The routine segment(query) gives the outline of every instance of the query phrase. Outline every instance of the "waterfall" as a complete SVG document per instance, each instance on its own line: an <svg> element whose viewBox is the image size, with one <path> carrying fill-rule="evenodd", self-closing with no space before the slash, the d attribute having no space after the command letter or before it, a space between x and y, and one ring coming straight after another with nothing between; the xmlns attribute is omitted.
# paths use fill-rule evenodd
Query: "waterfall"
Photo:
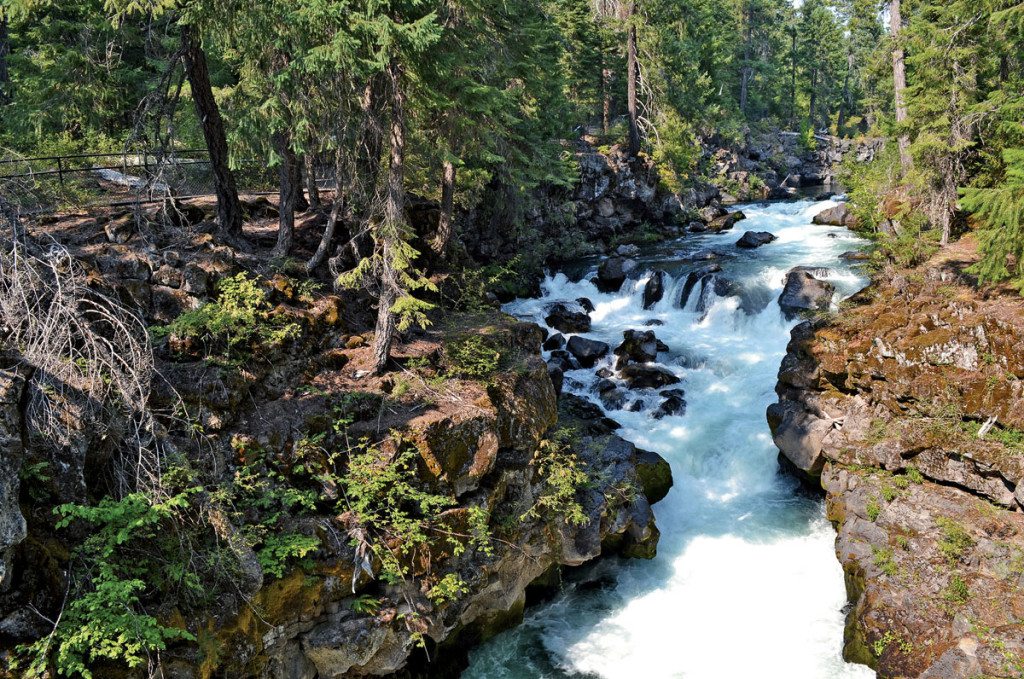
<svg viewBox="0 0 1024 679"><path fill-rule="evenodd" d="M525 623L496 637L474 651L465 677L475 679L529 679L555 677L734 679L830 679L874 676L867 668L846 664L841 657L846 597L842 571L833 551L834 536L820 501L799 492L796 481L778 472L777 455L765 419L765 407L775 399L776 376L793 324L783 319L777 303L786 271L797 265L817 267L836 286L836 300L861 288L866 280L838 256L863 244L844 228L811 225L811 216L836 203L803 201L742 206L749 218L728 234L691 236L642 251L635 276L616 293L600 293L586 275L577 283L558 273L544 282L542 298L517 300L505 306L507 313L542 324L550 303L587 297L594 303L592 337L617 347L627 329L652 329L669 348L657 361L681 378L688 406L684 415L652 418L660 399L652 392L640 412L608 411L623 427L619 433L641 447L659 452L672 464L676 485L655 510L662 535L657 557L651 561L608 560L586 570L586 578L569 576L557 598L527 612ZM566 389L600 403L593 391L596 368L567 372ZM668 272L663 299L648 310L643 310L643 285L657 269ZM740 250L734 245L744 229L771 231L779 240L754 250ZM722 268L687 285L687 279L713 262Z"/></svg>

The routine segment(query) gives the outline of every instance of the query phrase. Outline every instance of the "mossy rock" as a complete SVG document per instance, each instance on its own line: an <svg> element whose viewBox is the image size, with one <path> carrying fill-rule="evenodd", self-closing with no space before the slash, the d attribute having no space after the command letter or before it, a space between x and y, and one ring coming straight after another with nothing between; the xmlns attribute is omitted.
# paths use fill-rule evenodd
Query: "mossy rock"
<svg viewBox="0 0 1024 679"><path fill-rule="evenodd" d="M637 479L644 495L651 504L657 503L665 497L673 485L671 466L663 457L656 453L637 448L636 455L636 467Z"/></svg>

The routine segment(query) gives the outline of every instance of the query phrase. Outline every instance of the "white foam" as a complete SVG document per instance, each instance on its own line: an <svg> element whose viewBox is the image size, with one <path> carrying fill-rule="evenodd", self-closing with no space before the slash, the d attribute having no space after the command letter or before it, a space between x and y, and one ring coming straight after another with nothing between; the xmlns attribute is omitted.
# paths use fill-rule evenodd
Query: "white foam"
<svg viewBox="0 0 1024 679"><path fill-rule="evenodd" d="M859 244L856 238L834 227L812 226L809 218L835 201L743 206L748 218L741 227L774 232L780 240L722 263L721 275L744 285L766 286L775 296L766 309L751 317L741 310L737 298L714 298L704 315L694 311L699 285L684 310L677 307L686 269L666 281L666 297L650 310L642 310L642 289L651 272L645 271L617 293L599 293L586 276L576 284L559 274L545 281L541 300L518 300L504 307L510 313L542 323L548 304L587 296L594 304L592 337L617 346L625 329L641 329L649 318L665 322L652 330L672 349L665 365L682 377L688 405L686 415L653 420L649 413L659 402L652 392L646 412L609 412L623 427L620 433L640 447L658 451L672 464L676 487L655 509L662 536L656 560L615 562L615 585L607 590L582 592L572 587L554 601L532 611L524 624L475 650L465 678L526 679L584 674L608 679L682 677L697 679L744 677L791 679L845 679L874 676L867 668L845 664L841 658L845 596L842 572L833 552L834 535L820 504L795 494L795 482L777 474L777 453L766 427L765 408L773 401L776 376L793 323L784 321L776 302L785 272L798 265L827 267L841 297L856 291L865 281L837 256ZM688 238L678 244L682 251L732 248L739 232ZM586 396L595 380L593 369L570 372L580 385L570 389ZM670 361L686 355L685 369Z"/></svg>

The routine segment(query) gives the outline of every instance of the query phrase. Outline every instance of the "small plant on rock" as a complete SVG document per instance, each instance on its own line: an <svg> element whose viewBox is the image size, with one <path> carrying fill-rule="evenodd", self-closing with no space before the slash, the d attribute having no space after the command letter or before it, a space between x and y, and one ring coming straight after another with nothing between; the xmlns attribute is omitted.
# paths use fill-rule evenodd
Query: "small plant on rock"
<svg viewBox="0 0 1024 679"><path fill-rule="evenodd" d="M300 326L272 315L266 292L256 280L243 272L219 281L217 298L194 310L183 313L167 325L154 327L151 332L157 337L174 337L199 343L208 355L219 352L226 358L240 359L249 357L256 349L277 346L299 334Z"/></svg>

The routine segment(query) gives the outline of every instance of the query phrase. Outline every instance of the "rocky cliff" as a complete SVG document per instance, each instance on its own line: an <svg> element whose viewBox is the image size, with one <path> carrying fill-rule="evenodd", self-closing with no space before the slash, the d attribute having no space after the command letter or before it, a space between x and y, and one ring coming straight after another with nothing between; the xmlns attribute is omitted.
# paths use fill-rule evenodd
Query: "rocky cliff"
<svg viewBox="0 0 1024 679"><path fill-rule="evenodd" d="M260 280L260 317L271 327L288 327L288 339L261 346L259 354L242 359L209 354L197 341L173 334L156 345L156 374L152 399L166 460L175 460L175 475L204 486L189 510L200 514L198 533L187 533L193 560L203 561L208 539L232 552L222 569L229 580L200 582L203 597L165 596L155 583L144 600L148 612L197 639L170 644L157 661L165 676L300 679L394 674L406 667L425 676L460 660L470 644L516 623L522 616L528 587L557 584L559 568L577 566L607 553L650 559L660 537L649 505L664 496L673 481L666 461L623 440L595 408L568 397L560 401L539 351L544 331L491 310L439 312L431 331L407 333L395 356L402 369L380 378L369 375L368 308L356 294L336 295L283 273L268 272ZM15 645L47 636L63 604L72 549L85 535L56 526L53 506L64 501L91 504L108 492L110 453L87 425L71 433L71 444L54 451L32 446L16 354L7 353L0 377L0 677ZM218 282L260 263L253 257L216 245L201 231L140 231L137 223L124 237L112 238L110 215L32 228L34 236L61 235L87 278L156 326L211 301ZM310 470L344 450L372 450L378 464L406 466L410 475L392 481L412 495L395 499L403 521L420 513L401 506L425 496L427 540L408 549L395 537L382 544L406 560L407 569L388 575L380 542L371 549L364 526L339 498L340 463L332 462L310 479ZM268 567L267 546L275 535L302 540L304 557ZM495 361L461 370L449 351L461 341ZM213 497L247 485L256 493L218 502ZM102 676L137 676L111 664ZM275 497L310 498L276 505Z"/></svg>
<svg viewBox="0 0 1024 679"><path fill-rule="evenodd" d="M1016 297L982 297L963 273L972 256L968 242L915 271L883 276L836 317L797 325L779 374L778 401L768 409L768 418L783 464L826 493L828 512L838 531L836 553L844 568L851 605L846 631L845 658L873 666L881 677L1020 677L1024 671L1024 399L1024 306Z"/></svg>

